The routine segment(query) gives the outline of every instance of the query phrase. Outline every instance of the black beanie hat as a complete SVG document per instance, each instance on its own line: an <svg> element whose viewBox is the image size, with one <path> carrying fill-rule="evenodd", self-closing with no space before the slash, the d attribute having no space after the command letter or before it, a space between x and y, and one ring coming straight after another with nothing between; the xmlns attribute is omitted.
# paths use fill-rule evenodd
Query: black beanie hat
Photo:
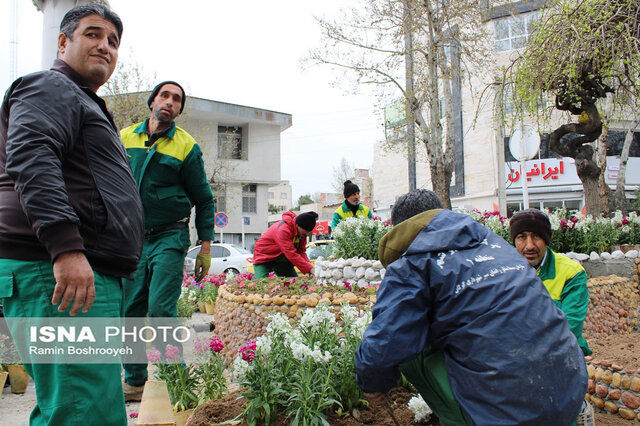
<svg viewBox="0 0 640 426"><path fill-rule="evenodd" d="M535 209L528 209L516 213L510 220L510 232L511 238L515 243L515 237L522 232L533 232L539 235L545 242L548 246L550 244L552 231L550 222L548 216L539 210Z"/></svg>
<svg viewBox="0 0 640 426"><path fill-rule="evenodd" d="M174 81L165 81L156 85L153 89L147 101L148 105L150 109L153 101L158 94L163 85L170 84L175 85L179 87L182 91L182 95L180 113L183 111L186 100L186 95L185 91L181 85Z"/></svg>
<svg viewBox="0 0 640 426"><path fill-rule="evenodd" d="M314 229L318 215L316 212L311 211L302 213L296 217L296 224L307 231L311 231Z"/></svg>
<svg viewBox="0 0 640 426"><path fill-rule="evenodd" d="M353 194L360 191L359 187L351 181L349 180L348 180L344 182L344 198L347 198Z"/></svg>

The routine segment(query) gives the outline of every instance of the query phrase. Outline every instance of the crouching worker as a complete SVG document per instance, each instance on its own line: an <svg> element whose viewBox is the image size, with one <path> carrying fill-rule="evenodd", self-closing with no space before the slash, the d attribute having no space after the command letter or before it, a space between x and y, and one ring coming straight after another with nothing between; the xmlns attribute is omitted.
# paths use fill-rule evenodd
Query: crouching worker
<svg viewBox="0 0 640 426"><path fill-rule="evenodd" d="M318 215L314 212L304 212L297 216L291 210L282 214L282 220L271 226L256 242L254 250L254 265L256 278L265 278L272 272L281 277L294 277L299 276L293 267L297 267L304 274L309 273L313 267L306 254L307 237L311 234L315 226Z"/></svg>
<svg viewBox="0 0 640 426"><path fill-rule="evenodd" d="M357 382L373 404L383 400L384 393L397 384L401 372L417 389L443 425L569 425L577 418L587 387L587 373L582 353L562 313L554 304L535 272L511 245L469 216L442 209L440 201L432 191L415 190L397 199L390 221L396 226L380 242L380 259L387 269L373 311L373 318L356 353Z"/></svg>

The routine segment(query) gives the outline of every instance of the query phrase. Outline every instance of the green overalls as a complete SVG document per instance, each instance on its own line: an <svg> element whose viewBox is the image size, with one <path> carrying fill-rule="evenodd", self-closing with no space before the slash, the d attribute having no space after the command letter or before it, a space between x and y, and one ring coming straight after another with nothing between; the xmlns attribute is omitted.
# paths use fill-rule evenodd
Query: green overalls
<svg viewBox="0 0 640 426"><path fill-rule="evenodd" d="M141 259L132 280L125 281L125 317L175 317L177 313L177 302L181 291L184 259L190 243L188 224L191 208L195 205L195 223L199 240L212 240L215 211L213 196L204 168L201 149L188 133L172 124L169 128L152 138L147 133L147 120L121 131L130 164L139 189L144 209L145 237ZM125 382L133 386L141 386L147 380L147 364L125 364Z"/></svg>
<svg viewBox="0 0 640 426"><path fill-rule="evenodd" d="M30 415L30 426L106 425L111 426L128 424L120 375L121 368L119 364L72 364L68 363L30 364L27 360L31 359L28 353L19 353L28 374L37 381L36 391L37 403ZM53 318L69 318L68 312L58 312L57 306L51 304L55 283L51 261L27 261L8 259L0 259L0 296L2 300L4 314L12 334L17 335L17 331L12 328L11 317ZM93 271L96 294L94 302L88 313L79 312L74 318L91 317L122 317L122 280ZM109 404L105 403L103 395L109 395Z"/></svg>

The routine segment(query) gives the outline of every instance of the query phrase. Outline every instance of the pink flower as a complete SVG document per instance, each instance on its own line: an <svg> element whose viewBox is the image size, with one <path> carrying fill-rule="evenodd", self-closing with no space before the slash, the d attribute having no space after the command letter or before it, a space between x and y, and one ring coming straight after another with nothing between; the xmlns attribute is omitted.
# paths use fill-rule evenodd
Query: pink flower
<svg viewBox="0 0 640 426"><path fill-rule="evenodd" d="M177 346L169 345L168 345L165 350L165 355L168 360L172 361L176 361L180 360L180 356L181 357L179 348Z"/></svg>
<svg viewBox="0 0 640 426"><path fill-rule="evenodd" d="M254 360L256 347L256 342L254 341L249 343L240 349L239 352L241 355L243 360L248 361L250 361L249 362Z"/></svg>
<svg viewBox="0 0 640 426"><path fill-rule="evenodd" d="M315 286L311 286L310 288L309 286L309 291L314 291L318 288Z"/></svg>
<svg viewBox="0 0 640 426"><path fill-rule="evenodd" d="M152 363L156 363L160 361L162 357L161 352L158 350L154 350L156 349L152 350L147 353L147 357L148 361Z"/></svg>
<svg viewBox="0 0 640 426"><path fill-rule="evenodd" d="M198 354L205 352L206 348L206 346L202 339L199 337L198 336L195 340L194 345L194 352Z"/></svg>
<svg viewBox="0 0 640 426"><path fill-rule="evenodd" d="M279 286L281 285L277 285L270 291L274 292L281 287Z"/></svg>
<svg viewBox="0 0 640 426"><path fill-rule="evenodd" d="M251 282L246 286L249 287L254 287L256 285L255 282Z"/></svg>
<svg viewBox="0 0 640 426"><path fill-rule="evenodd" d="M274 272L270 272L268 275L269 278L274 278L276 276Z"/></svg>
<svg viewBox="0 0 640 426"><path fill-rule="evenodd" d="M224 347L224 345L222 341L218 338L214 337L210 339L209 345L210 349L215 353L217 353L221 352Z"/></svg>
<svg viewBox="0 0 640 426"><path fill-rule="evenodd" d="M132 418L138 418L138 414L137 412L133 412L129 414L129 417Z"/></svg>
<svg viewBox="0 0 640 426"><path fill-rule="evenodd" d="M629 221L627 217L624 217L622 220L622 225L628 225L629 223Z"/></svg>
<svg viewBox="0 0 640 426"><path fill-rule="evenodd" d="M243 282L239 284L239 288L243 288L245 286L245 282L243 280Z"/></svg>
<svg viewBox="0 0 640 426"><path fill-rule="evenodd" d="M343 286L349 290L350 292L352 289L352 287L350 283L346 281L343 281Z"/></svg>

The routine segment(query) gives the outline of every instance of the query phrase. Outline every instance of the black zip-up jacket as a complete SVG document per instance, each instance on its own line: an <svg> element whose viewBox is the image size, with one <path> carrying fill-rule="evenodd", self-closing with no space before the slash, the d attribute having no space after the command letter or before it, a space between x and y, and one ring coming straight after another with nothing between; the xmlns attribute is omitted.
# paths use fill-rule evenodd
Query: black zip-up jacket
<svg viewBox="0 0 640 426"><path fill-rule="evenodd" d="M135 269L141 253L143 237L143 213L139 194L127 160L126 153L115 124L102 99L84 85L79 75L63 61L56 60L51 70L34 73L17 79L7 91L0 110L0 257L21 260L54 260L61 253L77 250L83 251L94 270L114 277L128 277Z"/></svg>

